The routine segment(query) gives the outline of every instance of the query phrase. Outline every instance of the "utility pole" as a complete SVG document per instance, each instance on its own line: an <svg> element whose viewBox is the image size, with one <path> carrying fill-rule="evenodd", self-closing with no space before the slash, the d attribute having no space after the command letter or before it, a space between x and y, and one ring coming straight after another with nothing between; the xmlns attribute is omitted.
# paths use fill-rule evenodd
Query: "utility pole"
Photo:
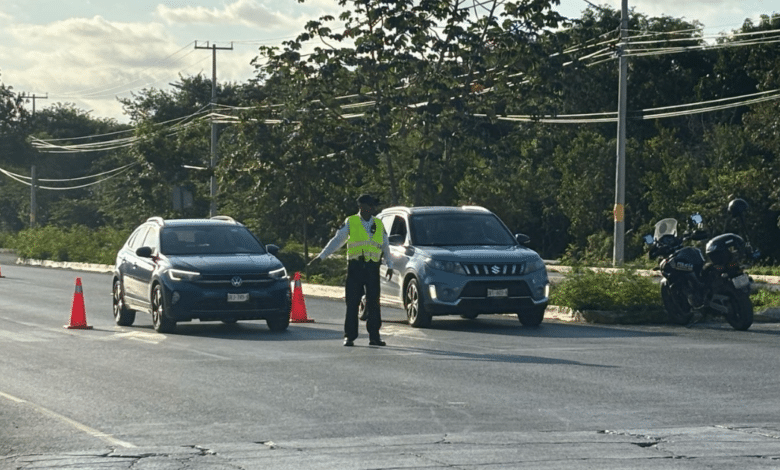
<svg viewBox="0 0 780 470"><path fill-rule="evenodd" d="M210 182L210 218L217 215L216 199L217 185L215 171L217 160L217 142L218 136L217 129L217 125L212 115L211 124L211 152L210 169L211 173ZM212 95L211 100L212 114L215 110L217 101L216 97L217 93L217 75L216 56L217 50L233 50L233 42L229 47L217 47L215 44L210 46L206 42L206 46L198 46L197 41L195 43L195 49L212 49Z"/></svg>
<svg viewBox="0 0 780 470"><path fill-rule="evenodd" d="M35 114L36 104L36 99L48 99L48 93L44 96L38 96L35 94L29 95L25 93L22 93L19 97L28 101L32 100L33 107L32 108L32 112L33 116Z"/></svg>
<svg viewBox="0 0 780 470"><path fill-rule="evenodd" d="M37 184L36 167L33 165L31 168L31 200L30 223L30 228L35 228L37 221L37 209L36 188Z"/></svg>
<svg viewBox="0 0 780 470"><path fill-rule="evenodd" d="M625 215L625 164L627 100L627 59L626 55L628 35L628 0L622 0L622 10L620 32L620 44L618 48L619 62L619 86L618 109L616 174L615 204L613 210L614 222L614 240L613 265L618 266L624 263Z"/></svg>

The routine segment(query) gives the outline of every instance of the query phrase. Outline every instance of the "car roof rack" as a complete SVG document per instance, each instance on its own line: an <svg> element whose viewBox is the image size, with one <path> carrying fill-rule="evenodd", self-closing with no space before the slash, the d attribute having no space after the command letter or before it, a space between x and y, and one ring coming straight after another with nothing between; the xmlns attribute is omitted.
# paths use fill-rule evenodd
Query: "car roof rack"
<svg viewBox="0 0 780 470"><path fill-rule="evenodd" d="M213 216L209 218L212 220L219 220L229 222L236 224L239 224L236 220L229 216L223 215L216 215L218 216Z"/></svg>
<svg viewBox="0 0 780 470"><path fill-rule="evenodd" d="M149 217L147 220L147 222L155 222L162 226L166 225L165 224L165 222L163 218L159 216L155 216L153 217Z"/></svg>

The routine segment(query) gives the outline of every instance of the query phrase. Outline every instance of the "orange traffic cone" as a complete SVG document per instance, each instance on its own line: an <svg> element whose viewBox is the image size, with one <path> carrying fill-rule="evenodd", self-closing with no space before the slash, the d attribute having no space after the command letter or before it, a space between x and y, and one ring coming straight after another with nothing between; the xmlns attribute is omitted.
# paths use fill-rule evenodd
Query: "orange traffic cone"
<svg viewBox="0 0 780 470"><path fill-rule="evenodd" d="M74 294L72 308L70 324L63 327L71 329L92 329L92 326L88 326L86 322L85 307L81 279L77 277L76 282L75 292Z"/></svg>
<svg viewBox="0 0 780 470"><path fill-rule="evenodd" d="M294 279L294 287L292 299L292 304L290 317L290 321L294 323L302 323L315 322L307 318L306 308L301 285L300 276L300 272L296 272Z"/></svg>

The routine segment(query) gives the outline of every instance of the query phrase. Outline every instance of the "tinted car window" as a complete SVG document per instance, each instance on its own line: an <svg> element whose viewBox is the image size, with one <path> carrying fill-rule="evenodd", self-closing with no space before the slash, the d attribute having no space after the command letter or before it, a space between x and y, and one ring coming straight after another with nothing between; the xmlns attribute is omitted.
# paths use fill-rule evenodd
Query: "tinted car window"
<svg viewBox="0 0 780 470"><path fill-rule="evenodd" d="M148 247L152 248L152 251L159 252L158 228L151 227L147 233L141 246Z"/></svg>
<svg viewBox="0 0 780 470"><path fill-rule="evenodd" d="M498 218L491 214L451 213L453 214L421 214L413 215L410 219L411 231L413 243L419 245L439 246L456 245L516 245L517 243L515 239Z"/></svg>
<svg viewBox="0 0 780 470"><path fill-rule="evenodd" d="M128 240L127 245L131 250L135 250L140 247L143 246L142 243L144 239L146 233L150 228L147 226L141 226L132 234Z"/></svg>
<svg viewBox="0 0 780 470"><path fill-rule="evenodd" d="M167 227L163 229L161 236L161 252L168 255L234 254L238 253L257 254L265 254L266 250L263 246L246 228L238 226L189 226L185 227Z"/></svg>
<svg viewBox="0 0 780 470"><path fill-rule="evenodd" d="M388 231L388 236L395 236L394 239L400 239L401 242L405 241L407 233L407 228L406 223L404 218L400 216L387 216L382 219L386 231ZM395 241L391 240L391 244Z"/></svg>

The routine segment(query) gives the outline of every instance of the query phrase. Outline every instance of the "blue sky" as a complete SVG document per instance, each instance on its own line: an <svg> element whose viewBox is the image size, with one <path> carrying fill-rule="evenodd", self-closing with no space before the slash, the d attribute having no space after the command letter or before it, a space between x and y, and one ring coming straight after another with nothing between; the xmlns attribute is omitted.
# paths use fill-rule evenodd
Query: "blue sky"
<svg viewBox="0 0 780 470"><path fill-rule="evenodd" d="M169 83L177 81L180 75L211 74L211 51L194 49L194 41L203 46L207 41L220 47L229 47L232 41L234 50L217 52L218 80L243 82L255 75L251 63L261 45L279 45L283 40L295 37L307 20L341 11L336 0L307 0L302 5L296 0L230 0L212 1L138 0L122 2L99 0L0 0L0 80L15 91L49 97L36 102L36 110L57 103L72 103L96 117L107 117L126 122L116 97L126 97L145 88L169 89ZM629 6L649 16L669 15L703 22L709 35L737 29L747 17L756 21L760 14L780 13L780 0L629 0ZM561 0L557 10L566 16L577 17L589 4L584 0ZM621 0L590 1L595 4L620 8Z"/></svg>

